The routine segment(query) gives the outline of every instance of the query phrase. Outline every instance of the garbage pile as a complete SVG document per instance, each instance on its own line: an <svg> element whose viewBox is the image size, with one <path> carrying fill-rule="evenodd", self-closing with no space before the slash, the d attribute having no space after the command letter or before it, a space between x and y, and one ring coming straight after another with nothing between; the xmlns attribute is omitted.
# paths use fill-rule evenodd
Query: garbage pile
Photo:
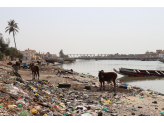
<svg viewBox="0 0 164 123"><path fill-rule="evenodd" d="M84 91L74 90L70 90L71 84L68 84L64 86L60 85L61 86L51 84L48 80L44 80L36 81L25 80L17 73L13 71L9 72L4 72L0 76L0 115L3 116L127 116L132 115L132 116L136 115L141 116L160 115L164 116L164 108L162 109L158 108L160 107L159 102L162 102L163 104L164 98L162 98L163 94L156 92L151 91L153 90L145 90L138 87L133 87L126 84L118 84L120 88L133 90L132 93L125 94L123 93L119 93L115 94L115 93L102 92L98 93L90 91L93 86L85 86ZM144 105L147 99L152 100L151 104L147 105L149 107L150 113L141 113L138 111L142 110L141 100ZM94 81L98 78L87 75L77 74L81 78L90 78L91 85L94 85ZM154 109L150 109L151 105L155 105ZM154 113L154 110L159 111ZM139 100L137 104L137 99Z"/></svg>

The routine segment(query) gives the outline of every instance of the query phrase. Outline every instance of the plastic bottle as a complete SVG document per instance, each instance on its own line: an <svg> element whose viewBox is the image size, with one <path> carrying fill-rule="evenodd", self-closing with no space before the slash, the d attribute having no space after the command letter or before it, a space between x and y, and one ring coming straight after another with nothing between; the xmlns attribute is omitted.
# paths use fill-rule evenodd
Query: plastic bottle
<svg viewBox="0 0 164 123"><path fill-rule="evenodd" d="M9 110L10 109L12 109L15 108L11 105L8 105Z"/></svg>
<svg viewBox="0 0 164 123"><path fill-rule="evenodd" d="M22 107L22 104L18 104L18 107Z"/></svg>
<svg viewBox="0 0 164 123"><path fill-rule="evenodd" d="M33 114L36 114L37 112L38 111L34 108L29 111Z"/></svg>

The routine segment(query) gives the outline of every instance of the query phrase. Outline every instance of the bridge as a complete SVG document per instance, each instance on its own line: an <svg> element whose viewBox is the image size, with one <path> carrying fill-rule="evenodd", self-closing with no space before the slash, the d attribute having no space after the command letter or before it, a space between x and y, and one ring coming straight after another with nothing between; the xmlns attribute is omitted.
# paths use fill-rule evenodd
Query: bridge
<svg viewBox="0 0 164 123"><path fill-rule="evenodd" d="M121 54L117 55L119 54L97 54L99 55L91 54L67 54L69 58L76 59L83 59L87 60L91 59L100 60L139 60L148 61L152 61L160 59L160 57L158 55L154 54L155 55L140 54L128 54L130 55Z"/></svg>

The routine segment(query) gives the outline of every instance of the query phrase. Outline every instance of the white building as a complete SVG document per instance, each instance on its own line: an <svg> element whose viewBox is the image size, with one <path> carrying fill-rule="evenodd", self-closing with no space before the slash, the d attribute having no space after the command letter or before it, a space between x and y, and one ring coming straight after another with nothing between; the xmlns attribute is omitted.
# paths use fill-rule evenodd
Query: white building
<svg viewBox="0 0 164 123"><path fill-rule="evenodd" d="M164 58L164 54L159 54L160 59L161 58Z"/></svg>
<svg viewBox="0 0 164 123"><path fill-rule="evenodd" d="M23 54L23 59L21 60L36 60L36 54L35 56L36 52L35 50L31 50L27 49L29 50L21 51L19 52Z"/></svg>

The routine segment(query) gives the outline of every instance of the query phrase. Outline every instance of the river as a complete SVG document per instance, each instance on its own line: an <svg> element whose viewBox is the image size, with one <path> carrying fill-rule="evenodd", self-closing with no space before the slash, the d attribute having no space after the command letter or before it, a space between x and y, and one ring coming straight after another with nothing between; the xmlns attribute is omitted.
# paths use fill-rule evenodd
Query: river
<svg viewBox="0 0 164 123"><path fill-rule="evenodd" d="M117 70L122 67L123 68L137 69L156 70L164 70L164 63L163 63L159 61L148 61L130 60L97 60L99 61L93 60L75 60L77 61L70 63L62 64L59 66L65 69L72 69L77 72L86 74L90 73L88 74L98 77L98 71L103 70L105 71L103 72L113 72L113 68L115 68ZM149 89L163 93L164 93L164 78L146 78L140 79L136 77L135 78L135 79L128 77L130 78L126 78L126 80L121 80L125 83L129 84L133 86L135 85L145 89ZM124 76L118 74L118 78L120 79Z"/></svg>

